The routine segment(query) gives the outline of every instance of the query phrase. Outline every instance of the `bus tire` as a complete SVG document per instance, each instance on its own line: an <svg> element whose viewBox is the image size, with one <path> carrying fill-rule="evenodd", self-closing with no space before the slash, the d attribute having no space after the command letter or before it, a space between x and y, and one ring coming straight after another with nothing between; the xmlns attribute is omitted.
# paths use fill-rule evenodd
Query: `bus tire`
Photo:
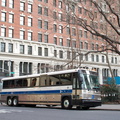
<svg viewBox="0 0 120 120"><path fill-rule="evenodd" d="M12 106L13 105L13 101L11 97L8 97L7 100L7 104L8 106Z"/></svg>
<svg viewBox="0 0 120 120"><path fill-rule="evenodd" d="M15 97L13 99L13 106L18 106L18 99L19 98Z"/></svg>
<svg viewBox="0 0 120 120"><path fill-rule="evenodd" d="M68 97L64 97L66 98L63 98L62 103L62 108L65 109L71 109L72 107L70 99Z"/></svg>

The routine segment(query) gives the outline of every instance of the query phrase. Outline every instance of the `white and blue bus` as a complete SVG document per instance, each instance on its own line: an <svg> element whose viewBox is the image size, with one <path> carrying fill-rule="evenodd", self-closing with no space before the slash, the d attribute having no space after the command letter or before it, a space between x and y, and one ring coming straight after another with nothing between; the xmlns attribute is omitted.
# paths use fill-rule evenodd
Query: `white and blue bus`
<svg viewBox="0 0 120 120"><path fill-rule="evenodd" d="M101 97L97 73L93 71L82 69L73 69L71 70L67 70L52 72L38 74L34 75L30 75L15 77L3 78L2 81L2 91L0 92L1 96L1 102L5 102L9 106L28 105L34 106L39 105L53 106L57 105L61 105L61 107L65 109L69 109L73 106L80 107L83 109L88 109L91 107L100 106L101 104Z"/></svg>

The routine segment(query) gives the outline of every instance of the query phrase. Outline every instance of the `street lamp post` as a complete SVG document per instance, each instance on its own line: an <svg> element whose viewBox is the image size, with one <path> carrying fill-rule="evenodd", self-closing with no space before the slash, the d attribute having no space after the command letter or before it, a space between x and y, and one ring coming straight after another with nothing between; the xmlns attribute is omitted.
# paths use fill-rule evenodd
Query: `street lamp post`
<svg viewBox="0 0 120 120"><path fill-rule="evenodd" d="M8 64L9 76L11 76L11 60L8 60Z"/></svg>

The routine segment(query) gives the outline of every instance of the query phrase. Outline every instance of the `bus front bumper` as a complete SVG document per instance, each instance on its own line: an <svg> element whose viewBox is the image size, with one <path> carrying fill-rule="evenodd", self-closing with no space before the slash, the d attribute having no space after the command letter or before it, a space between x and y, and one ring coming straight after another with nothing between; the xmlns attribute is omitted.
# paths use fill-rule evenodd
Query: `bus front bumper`
<svg viewBox="0 0 120 120"><path fill-rule="evenodd" d="M101 106L101 100L97 100L89 99L74 99L76 100L72 100L72 105L86 106L88 107L89 106L90 107Z"/></svg>

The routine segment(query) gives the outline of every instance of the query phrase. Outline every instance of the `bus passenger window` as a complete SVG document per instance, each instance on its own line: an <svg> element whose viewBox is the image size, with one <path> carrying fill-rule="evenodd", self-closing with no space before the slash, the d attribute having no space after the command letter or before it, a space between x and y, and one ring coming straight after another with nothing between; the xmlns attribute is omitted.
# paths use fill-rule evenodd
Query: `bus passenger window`
<svg viewBox="0 0 120 120"><path fill-rule="evenodd" d="M22 87L22 79L18 79L20 80L16 80L16 87Z"/></svg>
<svg viewBox="0 0 120 120"><path fill-rule="evenodd" d="M36 86L39 86L39 77L36 77Z"/></svg>
<svg viewBox="0 0 120 120"><path fill-rule="evenodd" d="M9 81L3 81L3 89L8 88L10 87L8 87L9 85Z"/></svg>
<svg viewBox="0 0 120 120"><path fill-rule="evenodd" d="M67 73L65 74L61 74L60 77L60 81L61 83L59 84L66 85L71 85L72 83L72 79L71 78L72 74L71 73Z"/></svg>
<svg viewBox="0 0 120 120"><path fill-rule="evenodd" d="M49 78L49 82L50 84L48 85L59 85L60 84L59 75L50 75Z"/></svg>
<svg viewBox="0 0 120 120"><path fill-rule="evenodd" d="M47 76L40 76L40 86L46 86L47 82Z"/></svg>
<svg viewBox="0 0 120 120"><path fill-rule="evenodd" d="M32 88L34 86L36 86L36 80L38 79L34 78L33 77L31 84Z"/></svg>
<svg viewBox="0 0 120 120"><path fill-rule="evenodd" d="M23 79L23 85L25 88L28 84L27 79Z"/></svg>
<svg viewBox="0 0 120 120"><path fill-rule="evenodd" d="M31 87L35 86L39 86L39 77L34 77L36 78L32 78Z"/></svg>

